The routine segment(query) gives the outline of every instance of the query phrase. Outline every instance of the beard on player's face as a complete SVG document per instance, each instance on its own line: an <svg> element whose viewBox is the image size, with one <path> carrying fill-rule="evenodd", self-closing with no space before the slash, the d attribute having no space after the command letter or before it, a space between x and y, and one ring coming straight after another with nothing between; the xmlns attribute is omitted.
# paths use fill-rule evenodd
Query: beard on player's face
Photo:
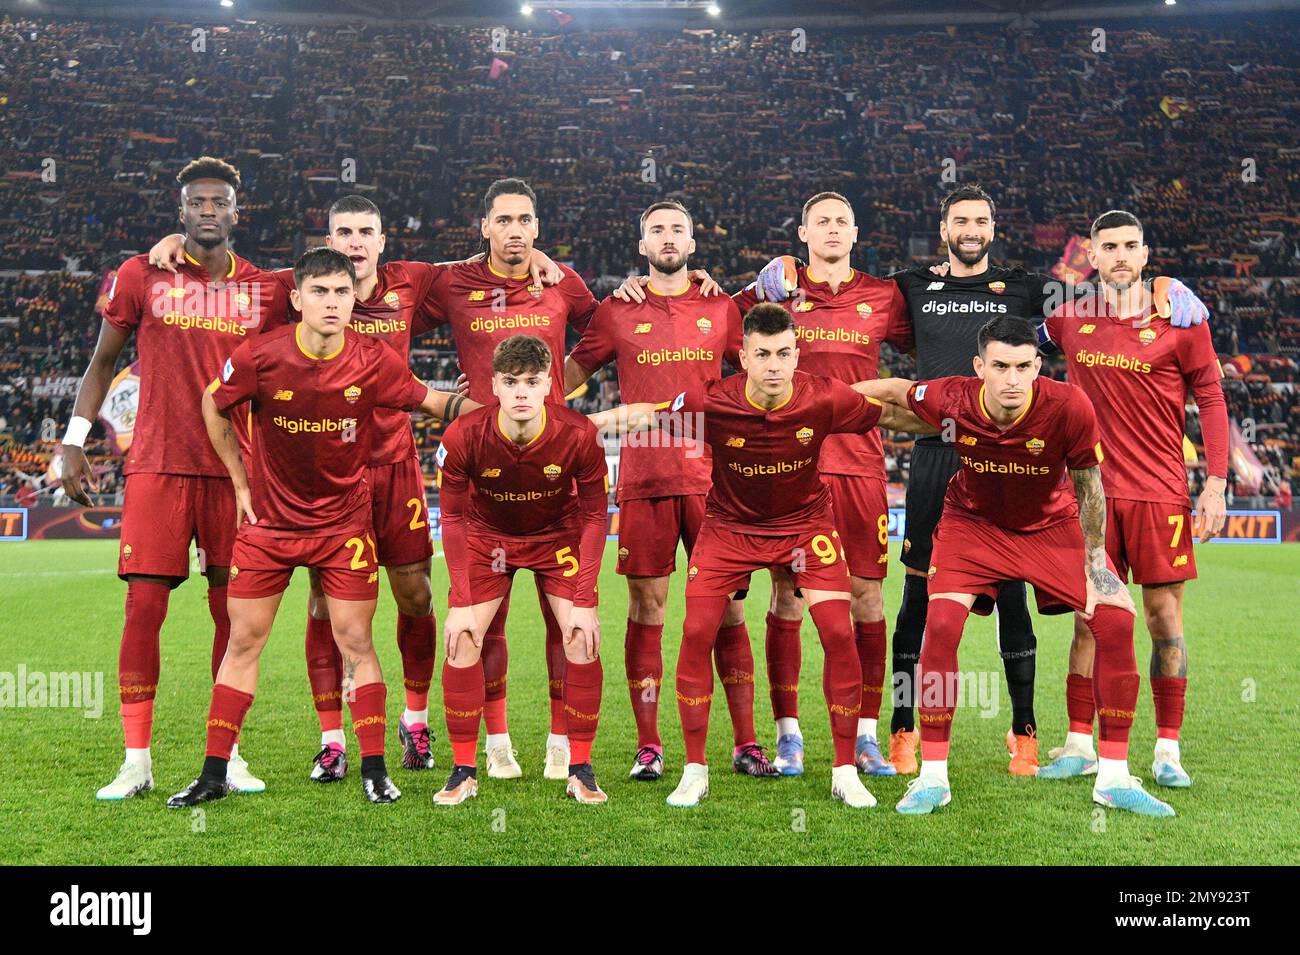
<svg viewBox="0 0 1300 955"><path fill-rule="evenodd" d="M949 242L950 253L966 266L973 266L979 263L987 254L992 240L982 237L959 237ZM978 238L979 243L978 247L970 247L969 243L972 238Z"/></svg>
<svg viewBox="0 0 1300 955"><path fill-rule="evenodd" d="M665 275L673 275L685 268L687 259L685 254L679 251L674 251L669 253L647 253L647 259L650 266L657 271Z"/></svg>

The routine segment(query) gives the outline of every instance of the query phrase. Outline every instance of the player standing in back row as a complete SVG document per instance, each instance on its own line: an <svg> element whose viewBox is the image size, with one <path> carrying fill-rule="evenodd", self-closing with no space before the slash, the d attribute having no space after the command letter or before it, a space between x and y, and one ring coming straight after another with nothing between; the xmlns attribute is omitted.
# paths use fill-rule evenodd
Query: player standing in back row
<svg viewBox="0 0 1300 955"><path fill-rule="evenodd" d="M1156 306L1156 294L1141 281L1148 254L1140 221L1130 213L1114 210L1097 217L1092 226L1089 257L1101 280L1099 294L1062 305L1048 319L1044 329L1066 358L1070 381L1090 396L1108 452L1102 465L1107 511L1107 550L1121 578L1141 585L1145 620L1152 641L1150 675L1158 735L1152 770L1157 785L1178 788L1190 786L1192 779L1182 768L1178 740L1183 718L1187 679L1187 656L1182 617L1184 582L1197 577L1192 538L1207 541L1223 528L1228 454L1228 417L1221 384L1222 374L1207 326L1177 333ZM1076 619L1067 684L1068 732L1065 746L1052 752L1055 762L1038 770L1039 778L1062 778L1096 772L1097 761L1092 742L1093 706L1093 637L1082 620ZM1186 401L1190 394L1199 407L1208 475L1192 521L1183 451Z"/></svg>
<svg viewBox="0 0 1300 955"><path fill-rule="evenodd" d="M486 258L480 262L456 264L439 275L420 331L449 325L462 372L468 377L469 395L482 404L492 403L492 355L497 344L518 333L540 337L551 352L553 369L563 367L567 328L584 331L598 304L578 273L561 265L564 277L558 284L544 288L538 296L526 267L539 233L536 194L523 180L511 178L494 181L485 193L480 231L489 248ZM487 689L484 710L488 777L519 778L522 774L508 730L506 707L508 656L505 627L509 603L508 593L485 633L482 660ZM570 760L563 696L564 650L561 631L539 581L535 581L545 627L550 719L543 775L549 779L567 779ZM558 405L564 404L563 381L553 374L551 400Z"/></svg>
<svg viewBox="0 0 1300 955"><path fill-rule="evenodd" d="M650 401L721 376L723 355L733 328L739 336L740 314L731 298L708 295L691 281L686 262L695 248L691 215L680 203L665 201L651 204L640 217L640 249L649 265L648 295L639 304L612 296L604 300L565 365L565 393L573 391L609 360L616 360L621 403ZM625 648L625 673L638 735L638 747L630 776L647 782L661 778L664 764L657 714L663 675L661 643L669 581L680 540L690 557L705 511L705 498L711 482L708 448L702 441L666 442L649 437L622 441L618 476L619 536L617 571L628 579L628 609ZM754 661L741 603L732 601L723 618L714 650L733 725L733 769L755 777L773 776L777 772L757 742L754 726Z"/></svg>
<svg viewBox="0 0 1300 955"><path fill-rule="evenodd" d="M997 316L1020 317L1040 325L1052 299L1073 296L1050 276L991 264L988 255L995 233L995 203L978 185L965 185L950 192L941 202L939 234L949 253L939 275L923 265L893 274L909 308L919 379L972 374L970 358L980 326ZM905 535L902 560L907 570L893 641L894 712L891 722L890 761L901 775L917 772L914 689L928 606L926 579L934 530L942 512L945 488L961 466L953 447L936 438L921 438L914 443L907 484ZM1036 722L1033 707L1036 643L1023 582L1009 581L1002 584L997 598L998 642L1012 705L1012 721L1007 737L1011 774L1033 776L1038 768ZM1207 310L1185 286L1175 281L1168 288L1176 327L1202 322ZM777 258L762 270L757 283L765 298L779 300L790 293L789 264Z"/></svg>
<svg viewBox="0 0 1300 955"><path fill-rule="evenodd" d="M167 614L170 593L189 576L189 544L196 539L201 573L208 578L208 607L215 626L210 669L215 681L231 633L226 593L235 525L235 499L227 472L202 432L199 405L202 391L237 345L284 321L285 295L271 276L232 253L229 237L238 220L239 171L220 159L204 156L186 165L176 177L180 187L178 218L186 233L182 263L174 274L151 267L145 254L133 257L120 266L109 295L97 346L80 386L65 440L63 489L71 499L89 507L85 486L95 484L81 446L103 403L119 356L133 332L142 371L137 416L124 470L127 477L122 519L118 576L127 582L125 619L120 643L118 681L126 755L117 777L95 794L99 800L122 800L153 787L151 749L155 699L160 675L160 631ZM262 792L265 783L252 776L235 746L228 765L229 783L238 792Z"/></svg>
<svg viewBox="0 0 1300 955"><path fill-rule="evenodd" d="M858 236L854 212L844 195L822 191L804 203L798 237L808 245L809 265L796 267L798 292L781 303L795 319L802 370L850 383L877 378L881 343L887 341L904 353L913 347L905 299L894 282L876 278L850 267L850 255ZM888 503L882 439L877 429L861 433L829 436L819 459L820 474L830 490L835 519L846 554L851 582L851 611L862 678L862 703L855 746L855 761L860 773L889 777L897 771L880 753L876 725L882 700L886 651L886 629L882 585L888 566ZM788 573L774 568L772 604L767 617L766 649L773 715L777 725L777 766L784 775L800 775L803 767L803 742L797 718L801 646L799 631L803 608ZM744 314L760 300L756 283L732 297ZM737 365L740 339L738 330L728 346L728 360Z"/></svg>

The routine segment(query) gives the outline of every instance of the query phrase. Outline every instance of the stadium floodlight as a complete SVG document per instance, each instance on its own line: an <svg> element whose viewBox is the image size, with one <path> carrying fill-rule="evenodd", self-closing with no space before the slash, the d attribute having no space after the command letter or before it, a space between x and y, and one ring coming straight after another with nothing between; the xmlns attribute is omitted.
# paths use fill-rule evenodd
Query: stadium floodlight
<svg viewBox="0 0 1300 955"><path fill-rule="evenodd" d="M707 13L711 16L715 17L720 15L721 9L717 3L711 3L707 8Z"/></svg>
<svg viewBox="0 0 1300 955"><path fill-rule="evenodd" d="M225 8L232 8L234 5L234 0L220 0L220 5Z"/></svg>
<svg viewBox="0 0 1300 955"><path fill-rule="evenodd" d="M521 6L520 11L523 16L531 16L533 12L533 7L529 4L526 3Z"/></svg>

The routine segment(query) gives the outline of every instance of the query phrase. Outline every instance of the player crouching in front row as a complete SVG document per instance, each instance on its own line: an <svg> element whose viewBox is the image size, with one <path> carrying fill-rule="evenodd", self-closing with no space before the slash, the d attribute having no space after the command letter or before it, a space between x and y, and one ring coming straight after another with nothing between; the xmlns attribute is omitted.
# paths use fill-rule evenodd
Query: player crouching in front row
<svg viewBox="0 0 1300 955"><path fill-rule="evenodd" d="M861 670L849 614L850 580L826 487L817 468L822 445L832 433L866 433L878 426L921 433L938 431L910 411L863 396L843 381L796 371L799 355L794 320L782 307L764 302L745 315L740 360L745 373L690 386L672 402L628 404L591 416L598 426L618 434L664 426L706 441L712 452L712 485L688 572L684 631L675 684L688 759L681 782L666 802L675 807L695 807L708 792L708 770L705 754L713 681L710 658L718 628L732 595L745 596L753 571L776 567L786 570L807 602L825 653L823 684L833 737L832 795L855 809L873 806L876 800L860 782L854 760L862 690Z"/></svg>
<svg viewBox="0 0 1300 955"><path fill-rule="evenodd" d="M858 383L854 387L871 396L911 410L959 446L961 469L948 485L929 570L929 608L919 676L922 767L896 808L901 814L925 815L952 801L946 763L959 683L957 651L968 613L988 614L1002 582L1021 579L1033 585L1040 613L1077 612L1096 642L1093 696L1100 721L1099 768L1092 796L1099 805L1159 818L1176 815L1170 806L1146 793L1128 769L1126 753L1140 686L1134 651L1134 604L1106 551L1106 505L1100 472L1103 453L1094 407L1081 388L1040 376L1037 331L1023 319L1000 316L980 328L974 378L957 376L914 382L898 378Z"/></svg>
<svg viewBox="0 0 1300 955"><path fill-rule="evenodd" d="M567 793L581 803L604 803L607 798L595 779L590 754L598 722L603 674L599 655L600 631L597 613L597 585L606 538L608 483L604 450L594 425L578 412L545 400L551 389L551 350L539 337L517 334L498 343L492 357L492 390L498 401L464 415L447 428L437 455L443 542L451 584L449 610L445 618L446 652L442 674L445 712L454 765L446 787L432 797L436 805L456 805L477 794L476 759L478 732L486 697L481 651L486 631L509 591L515 570L532 569L561 628L565 661L562 693L570 748Z"/></svg>
<svg viewBox="0 0 1300 955"><path fill-rule="evenodd" d="M383 755L386 726L386 689L372 643L371 626L378 592L378 566L371 528L371 490L365 478L375 409L417 410L448 421L476 404L454 394L433 391L412 375L401 357L389 345L348 328L354 303L355 270L347 255L321 247L304 254L295 265L294 307L302 313L302 323L245 341L235 351L203 397L202 411L209 438L234 482L238 531L233 553L229 589L230 641L214 685L207 726L206 758L200 777L166 803L170 809L186 807L227 796L226 765L256 690L259 661L284 591L296 566L318 569L344 666L344 698L349 700L361 752L363 791L372 803L391 803L401 795L388 777ZM228 409L251 399L252 477L245 470Z"/></svg>

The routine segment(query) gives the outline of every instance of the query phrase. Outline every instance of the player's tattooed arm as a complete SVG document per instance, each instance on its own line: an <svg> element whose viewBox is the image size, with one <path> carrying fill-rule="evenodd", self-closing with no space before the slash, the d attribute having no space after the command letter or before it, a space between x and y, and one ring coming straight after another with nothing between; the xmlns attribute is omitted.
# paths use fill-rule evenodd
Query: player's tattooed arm
<svg viewBox="0 0 1300 955"><path fill-rule="evenodd" d="M656 412L660 406L647 402L643 402L617 406L588 416L599 432L611 435L621 435L634 432L650 430L660 424Z"/></svg>
<svg viewBox="0 0 1300 955"><path fill-rule="evenodd" d="M230 475L236 499L236 527L240 525L246 515L250 524L257 524L257 519L251 507L251 494L248 478L239 449L238 439L227 412L218 409L212 395L212 389L204 390L201 405L202 413L209 440Z"/></svg>
<svg viewBox="0 0 1300 955"><path fill-rule="evenodd" d="M1069 469L1069 475L1075 490L1085 545L1085 570L1087 581L1087 605L1084 617L1090 617L1097 603L1112 605L1134 611L1132 600L1123 581L1107 566L1105 544L1106 506L1100 467L1095 465L1086 469Z"/></svg>
<svg viewBox="0 0 1300 955"><path fill-rule="evenodd" d="M478 403L463 395L429 389L424 400L418 408L431 416L439 419L445 423L449 423L462 414L482 406Z"/></svg>

